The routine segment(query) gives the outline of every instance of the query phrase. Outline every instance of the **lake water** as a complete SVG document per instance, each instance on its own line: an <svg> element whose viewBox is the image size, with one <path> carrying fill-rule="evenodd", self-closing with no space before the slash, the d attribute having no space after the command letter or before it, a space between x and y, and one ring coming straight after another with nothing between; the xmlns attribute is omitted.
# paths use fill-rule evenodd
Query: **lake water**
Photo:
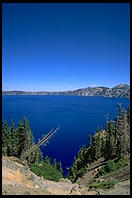
<svg viewBox="0 0 132 198"><path fill-rule="evenodd" d="M11 119L13 119L15 123L15 126L17 126L18 121L22 121L24 115L28 118L30 125L32 131L36 142L41 138L43 134L47 134L51 129L60 126L61 127L55 136L50 139L49 143L42 147L41 148L44 154L44 156L48 155L53 160L55 157L57 160L62 162L62 166L66 174L66 168L72 165L75 156L82 145L88 145L88 137L89 133L94 134L100 125L105 130L105 115L109 112L109 119L115 119L118 111L118 103L122 103L123 107L127 107L130 102L130 100L126 98L114 98L94 97L72 96L51 96L45 95L47 96L2 96L2 120L6 120L9 124Z"/></svg>

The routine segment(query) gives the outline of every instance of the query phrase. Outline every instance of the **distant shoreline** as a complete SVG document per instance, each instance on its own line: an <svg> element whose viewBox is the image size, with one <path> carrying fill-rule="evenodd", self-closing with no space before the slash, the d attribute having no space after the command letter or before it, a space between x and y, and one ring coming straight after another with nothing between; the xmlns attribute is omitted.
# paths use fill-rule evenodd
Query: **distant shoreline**
<svg viewBox="0 0 132 198"><path fill-rule="evenodd" d="M67 95L84 96L94 96L111 97L119 97L130 98L130 86L126 84L121 84L112 88L104 87L89 87L75 90L71 91L60 91L54 92L40 91L36 92L28 91L2 91L2 95Z"/></svg>

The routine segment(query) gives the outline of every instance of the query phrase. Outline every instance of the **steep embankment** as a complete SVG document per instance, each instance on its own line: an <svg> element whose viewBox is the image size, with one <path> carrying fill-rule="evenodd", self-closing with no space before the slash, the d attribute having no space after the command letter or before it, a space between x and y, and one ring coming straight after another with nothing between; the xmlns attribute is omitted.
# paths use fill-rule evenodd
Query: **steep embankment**
<svg viewBox="0 0 132 198"><path fill-rule="evenodd" d="M125 181L117 183L114 187L114 188L109 190L103 189L90 189L90 184L88 180L88 172L84 175L83 179L82 179L77 183L73 184L67 179L63 179L59 182L55 182L47 180L42 177L37 176L28 169L28 167L21 164L17 162L17 159L13 157L3 157L2 160L2 194L5 195L108 195L123 195L129 195L130 193L130 181L128 178L127 174L129 175L130 168L130 164L122 170L118 170L117 176L121 179L121 178L126 180ZM116 177L115 173L108 176L102 177L101 179L103 180L112 179ZM94 173L95 172L100 161L98 161L92 168ZM93 176L94 180L92 182L96 180ZM90 180L91 181L92 177Z"/></svg>
<svg viewBox="0 0 132 198"><path fill-rule="evenodd" d="M86 173L80 178L78 178L76 182L81 185L83 185L88 186L89 190L96 190L97 193L101 195L130 195L130 156L125 156L124 160L125 162L125 164L123 166L116 170L109 173L103 174L105 175L99 176L98 174L102 166L106 165L108 161L104 161L104 157L100 158L96 161L91 164L90 165L87 169ZM110 183L110 186L114 181L115 185L114 184L112 189L111 187L110 190L107 186L106 188L106 184Z"/></svg>
<svg viewBox="0 0 132 198"><path fill-rule="evenodd" d="M3 157L2 162L2 194L5 195L71 195L83 195L96 194L98 193L94 191L88 192L88 191L86 187L76 184L72 184L69 180L65 179L64 179L59 182L55 182L47 180L41 177L36 176L36 175L29 170L28 167L24 166L19 163L14 161L15 159L16 158Z"/></svg>

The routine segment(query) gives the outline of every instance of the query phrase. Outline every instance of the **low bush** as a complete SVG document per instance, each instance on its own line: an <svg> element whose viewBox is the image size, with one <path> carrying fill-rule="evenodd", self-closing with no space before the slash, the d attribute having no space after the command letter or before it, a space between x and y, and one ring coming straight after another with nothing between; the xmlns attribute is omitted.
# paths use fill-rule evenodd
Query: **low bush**
<svg viewBox="0 0 132 198"><path fill-rule="evenodd" d="M109 173L116 170L116 165L114 161L112 160L108 160L106 167L106 172L110 172Z"/></svg>
<svg viewBox="0 0 132 198"><path fill-rule="evenodd" d="M61 178L63 178L62 170L61 172L57 167L58 166L55 166L51 164L49 159L47 158L48 159L40 163L35 163L30 166L30 170L38 176L42 176L46 179L58 182Z"/></svg>
<svg viewBox="0 0 132 198"><path fill-rule="evenodd" d="M109 188L109 189L113 187L116 183L115 181L103 181L105 182L96 183L92 183L90 186L90 188Z"/></svg>
<svg viewBox="0 0 132 198"><path fill-rule="evenodd" d="M106 165L103 165L100 170L98 174L98 176L100 176L104 175L108 173L110 173L121 168L122 168L127 164L125 159L121 158L123 159L119 159L119 160L115 162L112 160L108 160Z"/></svg>
<svg viewBox="0 0 132 198"><path fill-rule="evenodd" d="M98 174L98 176L105 175L106 173L106 171L105 166L102 166Z"/></svg>

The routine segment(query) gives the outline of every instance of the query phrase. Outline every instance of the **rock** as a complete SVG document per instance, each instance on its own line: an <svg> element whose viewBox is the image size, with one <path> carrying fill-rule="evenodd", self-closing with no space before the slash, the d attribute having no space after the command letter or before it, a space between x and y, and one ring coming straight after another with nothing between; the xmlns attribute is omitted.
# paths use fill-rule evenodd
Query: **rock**
<svg viewBox="0 0 132 198"><path fill-rule="evenodd" d="M20 169L21 173L25 174L26 173L30 170L29 169L28 165L25 166Z"/></svg>
<svg viewBox="0 0 132 198"><path fill-rule="evenodd" d="M102 179L95 179L95 181L99 183L104 181L103 177Z"/></svg>
<svg viewBox="0 0 132 198"><path fill-rule="evenodd" d="M23 195L30 195L30 192L26 191L26 193L25 191Z"/></svg>
<svg viewBox="0 0 132 198"><path fill-rule="evenodd" d="M79 186L78 185L74 185L71 190L69 194L76 195L81 195L81 193L79 191Z"/></svg>
<svg viewBox="0 0 132 198"><path fill-rule="evenodd" d="M3 196L4 195L8 194L8 191L4 189L2 191Z"/></svg>
<svg viewBox="0 0 132 198"><path fill-rule="evenodd" d="M98 195L100 194L96 191L89 191L88 190L87 195Z"/></svg>
<svg viewBox="0 0 132 198"><path fill-rule="evenodd" d="M85 180L85 184L71 183L71 181L67 179L63 179L58 182L51 181L44 179L41 177L39 177L30 171L29 171L27 167L25 169L21 164L19 167L19 164L10 160L11 159L2 159L3 163L2 170L2 194L5 195L44 195L48 194L53 195L100 195L98 194L104 195L108 194L117 195L121 194L128 195L130 194L130 180L118 183L113 189L108 190L104 191L96 190L89 190L89 187L86 186L87 182L86 181L88 180ZM95 180L98 182L102 182L105 180L101 178L99 180L99 178ZM14 167L16 166L17 168ZM18 170L23 170L21 171Z"/></svg>
<svg viewBox="0 0 132 198"><path fill-rule="evenodd" d="M61 178L59 182L62 182L72 184L72 183L69 179L65 178Z"/></svg>

